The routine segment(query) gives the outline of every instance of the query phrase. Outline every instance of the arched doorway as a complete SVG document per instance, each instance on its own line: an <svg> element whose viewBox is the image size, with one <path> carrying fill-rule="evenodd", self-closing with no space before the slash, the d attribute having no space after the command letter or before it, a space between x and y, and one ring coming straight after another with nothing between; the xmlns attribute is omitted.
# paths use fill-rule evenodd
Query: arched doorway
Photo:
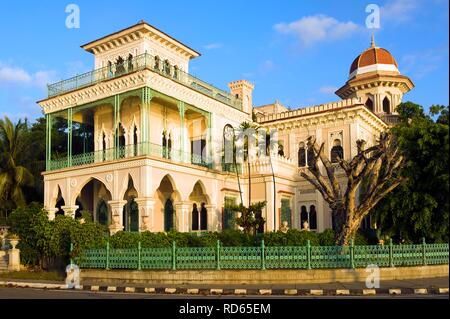
<svg viewBox="0 0 450 319"><path fill-rule="evenodd" d="M85 211L90 213L92 217L93 221L99 222L104 225L108 225L111 222L110 209L107 203L112 199L111 194L104 184L100 181L94 178L85 184L79 193L76 200L76 205L78 205L78 209L75 213L75 218L79 218L82 217L82 212Z"/></svg>
<svg viewBox="0 0 450 319"><path fill-rule="evenodd" d="M175 217L174 203L181 199L177 191L176 192L175 184L171 176L167 175L162 178L162 179L158 188L155 193L155 198L159 199L155 204L155 211L160 212L160 213L155 215L155 221L156 229L167 232L176 228Z"/></svg>
<svg viewBox="0 0 450 319"><path fill-rule="evenodd" d="M191 221L191 231L206 231L208 223L208 213L206 205L209 201L208 197L205 193L205 189L203 184L199 181L197 181L193 188L188 200L192 202Z"/></svg>
<svg viewBox="0 0 450 319"><path fill-rule="evenodd" d="M168 198L165 203L164 208L164 231L169 231L174 229L174 214L173 203L172 199Z"/></svg>
<svg viewBox="0 0 450 319"><path fill-rule="evenodd" d="M130 175L128 178L128 185L127 190L124 195L123 199L127 201L123 208L123 217L124 231L128 231L135 232L139 231L139 209L138 205L135 200L138 196L138 194L134 186L133 180Z"/></svg>

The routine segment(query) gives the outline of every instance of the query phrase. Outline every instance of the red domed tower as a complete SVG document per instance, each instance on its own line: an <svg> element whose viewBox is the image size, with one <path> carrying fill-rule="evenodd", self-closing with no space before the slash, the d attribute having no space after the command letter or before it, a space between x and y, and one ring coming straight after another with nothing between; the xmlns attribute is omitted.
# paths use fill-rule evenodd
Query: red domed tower
<svg viewBox="0 0 450 319"><path fill-rule="evenodd" d="M389 123L395 123L396 117L395 107L400 103L404 94L411 90L414 86L413 82L406 76L402 75L398 69L398 65L395 59L388 50L376 46L372 35L372 42L370 47L355 58L350 67L349 77L345 85L336 91L336 94L343 99L355 98L359 98L369 109Z"/></svg>

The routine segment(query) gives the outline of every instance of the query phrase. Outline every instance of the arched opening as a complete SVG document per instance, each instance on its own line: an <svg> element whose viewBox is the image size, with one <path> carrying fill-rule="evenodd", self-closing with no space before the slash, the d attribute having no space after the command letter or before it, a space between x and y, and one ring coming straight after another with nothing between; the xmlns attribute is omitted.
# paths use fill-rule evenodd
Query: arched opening
<svg viewBox="0 0 450 319"><path fill-rule="evenodd" d="M130 53L127 60L127 64L128 72L131 72L133 69L133 55Z"/></svg>
<svg viewBox="0 0 450 319"><path fill-rule="evenodd" d="M374 107L373 102L371 98L368 98L366 101L365 105L369 110L373 112L374 111Z"/></svg>
<svg viewBox="0 0 450 319"><path fill-rule="evenodd" d="M116 76L119 75L123 74L125 73L124 60L120 55L116 61Z"/></svg>
<svg viewBox="0 0 450 319"><path fill-rule="evenodd" d="M138 154L138 143L137 128L138 127L134 126L133 133L133 152L134 156L137 156Z"/></svg>
<svg viewBox="0 0 450 319"><path fill-rule="evenodd" d="M236 150L234 146L235 140L235 132L233 127L229 124L228 124L224 126L223 133L223 150L224 152L222 161L223 169L228 172L234 171L234 165L236 153Z"/></svg>
<svg viewBox="0 0 450 319"><path fill-rule="evenodd" d="M279 144L278 149L278 155L282 157L286 156L284 154L284 146L281 144Z"/></svg>
<svg viewBox="0 0 450 319"><path fill-rule="evenodd" d="M173 179L169 175L165 175L162 179L158 188L156 191L155 197L159 199L155 207L161 212L160 215L155 216L156 221L160 226L162 231L169 231L175 229L175 220L174 202L180 199L174 185Z"/></svg>
<svg viewBox="0 0 450 319"><path fill-rule="evenodd" d="M119 152L119 157L121 158L125 157L125 142L126 144L125 137L125 131L121 123L120 122L117 131L118 140Z"/></svg>
<svg viewBox="0 0 450 319"><path fill-rule="evenodd" d="M311 205L310 207L309 216L309 225L310 229L315 230L317 229L317 215L315 205Z"/></svg>
<svg viewBox="0 0 450 319"><path fill-rule="evenodd" d="M155 61L154 65L154 69L156 70L159 70L160 68L160 58L159 56L155 56L154 63Z"/></svg>
<svg viewBox="0 0 450 319"><path fill-rule="evenodd" d="M76 199L76 203L79 207L75 213L75 218L80 218L82 211L86 211L90 213L94 221L107 225L109 224L111 219L110 214L110 210L108 204L107 204L112 198L111 194L104 184L100 181L96 179L92 179L84 185L81 190Z"/></svg>
<svg viewBox="0 0 450 319"><path fill-rule="evenodd" d="M388 98L386 96L383 100L383 112L387 113L388 115L390 112L390 102Z"/></svg>
<svg viewBox="0 0 450 319"><path fill-rule="evenodd" d="M168 153L167 140L166 133L165 129L162 133L162 157L164 158L168 158Z"/></svg>
<svg viewBox="0 0 450 319"><path fill-rule="evenodd" d="M307 221L308 221L308 214L306 206L302 205L304 206L301 206L300 217L300 223L301 229L304 229L304 222Z"/></svg>
<svg viewBox="0 0 450 319"><path fill-rule="evenodd" d="M167 158L170 159L171 159L172 145L172 140L170 132L168 137L167 144Z"/></svg>
<svg viewBox="0 0 450 319"><path fill-rule="evenodd" d="M64 212L61 207L64 206L65 206L65 202L62 196L61 190L59 186L58 187L58 194L57 196L55 208L57 208L58 209L55 214L56 215L64 215Z"/></svg>
<svg viewBox="0 0 450 319"><path fill-rule="evenodd" d="M313 168L314 168L315 158L315 153L313 148L308 148L307 151L307 161L308 167Z"/></svg>
<svg viewBox="0 0 450 319"><path fill-rule="evenodd" d="M343 159L344 154L343 153L343 148L339 139L335 139L333 143L333 147L332 147L330 156L331 160L332 163L336 163Z"/></svg>
<svg viewBox="0 0 450 319"><path fill-rule="evenodd" d="M166 59L164 62L164 73L168 76L170 76L170 65L168 60Z"/></svg>
<svg viewBox="0 0 450 319"><path fill-rule="evenodd" d="M173 71L173 78L177 79L178 77L178 66L174 66Z"/></svg>
<svg viewBox="0 0 450 319"><path fill-rule="evenodd" d="M304 141L299 144L298 157L298 167L302 167L306 166L306 149Z"/></svg>
<svg viewBox="0 0 450 319"><path fill-rule="evenodd" d="M127 201L123 208L123 218L124 230L134 232L139 231L139 210L138 205L135 200L138 196L138 194L134 186L133 180L129 174L128 179L128 185L127 190L124 195L123 199Z"/></svg>
<svg viewBox="0 0 450 319"><path fill-rule="evenodd" d="M106 159L106 136L104 132L102 134L102 158L104 162Z"/></svg>
<svg viewBox="0 0 450 319"><path fill-rule="evenodd" d="M205 189L203 185L200 181L197 181L193 188L193 190L190 195L189 199L193 204L192 212L191 217L191 231L203 230L207 230L207 214L208 216L206 205L209 201L207 196L205 193Z"/></svg>

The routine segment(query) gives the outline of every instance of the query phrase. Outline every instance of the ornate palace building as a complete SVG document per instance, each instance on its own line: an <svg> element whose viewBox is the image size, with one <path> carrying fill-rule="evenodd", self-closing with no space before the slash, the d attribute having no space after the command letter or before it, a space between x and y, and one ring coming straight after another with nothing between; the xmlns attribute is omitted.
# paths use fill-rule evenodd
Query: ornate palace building
<svg viewBox="0 0 450 319"><path fill-rule="evenodd" d="M332 226L332 217L329 207L316 190L300 176L299 171L308 167L311 156L305 141L312 134L324 145L333 163L339 155L347 160L356 154L356 140L365 139L369 145L396 120L395 109L404 94L414 87L409 78L400 74L395 59L387 50L372 45L352 62L347 82L336 93L342 100L325 104L291 110L278 103L255 107L252 102L253 85L244 79L229 83L229 91L221 90L189 74L189 62L201 54L145 22L140 23L86 44L81 47L94 55L95 70L48 86L48 98L38 102L43 109L47 120L47 144L44 203L51 220L57 213L75 217L85 210L92 212L95 220L108 226L112 234L118 231L164 231L175 229L183 232L214 231L233 227L233 213L226 207L232 203L247 203L250 190L252 202L268 201L261 214L265 219L264 231L278 230L285 220L291 228L301 228L306 219L311 230L321 231ZM250 165L224 161L225 144L234 142L240 123L256 121L271 137L269 147L250 158Z"/></svg>

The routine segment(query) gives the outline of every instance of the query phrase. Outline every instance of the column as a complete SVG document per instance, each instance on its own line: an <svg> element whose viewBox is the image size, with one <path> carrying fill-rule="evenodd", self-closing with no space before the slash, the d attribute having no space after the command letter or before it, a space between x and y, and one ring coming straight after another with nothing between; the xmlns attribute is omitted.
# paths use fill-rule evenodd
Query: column
<svg viewBox="0 0 450 319"><path fill-rule="evenodd" d="M141 126L140 131L141 135L140 140L140 144L142 145L141 149L143 154L148 154L148 144L150 140L150 113L151 101L152 97L151 90L148 86L141 89L141 110L140 114L141 118Z"/></svg>
<svg viewBox="0 0 450 319"><path fill-rule="evenodd" d="M114 151L114 159L118 158L119 135L118 132L118 124L120 117L119 104L120 106L119 95L115 95L114 97L114 101L113 105L114 109L114 134L113 132L114 138L114 143L113 147Z"/></svg>
<svg viewBox="0 0 450 319"><path fill-rule="evenodd" d="M121 231L124 229L123 222L123 208L124 206L127 202L124 200L118 200L114 201L108 201L109 206L110 205L111 209L112 221L110 227L109 225L110 234L113 235L119 231Z"/></svg>
<svg viewBox="0 0 450 319"><path fill-rule="evenodd" d="M190 203L186 202L179 202L175 203L176 225L176 230L180 232L188 232L190 228L189 221L189 214L191 206Z"/></svg>
<svg viewBox="0 0 450 319"><path fill-rule="evenodd" d="M71 167L72 165L72 120L73 110L74 109L70 108L68 110L68 122L67 120L68 126L68 139L67 144L68 142L67 149L68 154L67 157L67 167Z"/></svg>
<svg viewBox="0 0 450 319"><path fill-rule="evenodd" d="M208 112L207 116L208 136L208 143L207 148L208 152L208 156L206 160L206 164L207 163L209 168L213 168L213 156L212 137L212 121L211 116L212 116L211 112Z"/></svg>
<svg viewBox="0 0 450 319"><path fill-rule="evenodd" d="M48 213L48 219L52 221L53 220L55 219L56 214L58 211L58 209L56 208L46 208L46 210Z"/></svg>
<svg viewBox="0 0 450 319"><path fill-rule="evenodd" d="M205 207L207 210L207 230L210 231L219 231L219 220L221 216L220 215L217 210L216 205L214 205L208 204L210 205L205 205Z"/></svg>
<svg viewBox="0 0 450 319"><path fill-rule="evenodd" d="M188 161L187 156L185 156L185 103L182 101L178 101L178 106L180 118L180 155L181 161L184 162Z"/></svg>
<svg viewBox="0 0 450 319"><path fill-rule="evenodd" d="M75 214L76 210L80 207L77 205L73 205L71 206L63 206L60 208L64 211L64 215L68 217L75 218Z"/></svg>
<svg viewBox="0 0 450 319"><path fill-rule="evenodd" d="M51 114L46 114L46 170L50 170L51 168L51 141L52 123L52 119Z"/></svg>
<svg viewBox="0 0 450 319"><path fill-rule="evenodd" d="M151 198L136 198L135 201L138 205L139 209L139 229L141 232L144 231L153 231L154 229L154 209L155 201Z"/></svg>

